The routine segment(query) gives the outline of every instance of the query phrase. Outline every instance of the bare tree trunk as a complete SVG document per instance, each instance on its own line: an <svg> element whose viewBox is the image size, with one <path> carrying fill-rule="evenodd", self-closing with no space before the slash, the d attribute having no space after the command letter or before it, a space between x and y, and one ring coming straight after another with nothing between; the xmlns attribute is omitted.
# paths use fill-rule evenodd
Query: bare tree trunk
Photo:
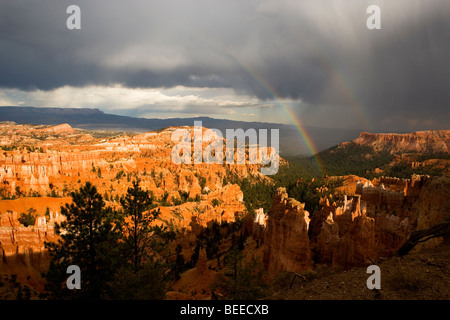
<svg viewBox="0 0 450 320"><path fill-rule="evenodd" d="M418 243L427 241L428 239L444 236L449 234L450 222L444 222L436 225L428 229L423 229L412 232L410 236L406 242L395 252L394 256L402 256L406 254L414 248Z"/></svg>

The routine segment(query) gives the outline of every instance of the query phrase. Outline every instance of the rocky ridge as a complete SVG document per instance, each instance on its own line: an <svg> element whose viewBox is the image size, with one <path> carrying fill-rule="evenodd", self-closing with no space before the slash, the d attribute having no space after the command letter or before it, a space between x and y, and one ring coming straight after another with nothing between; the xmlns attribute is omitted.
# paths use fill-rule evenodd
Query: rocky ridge
<svg viewBox="0 0 450 320"><path fill-rule="evenodd" d="M387 133L374 133L362 132L359 137L355 140L353 142L359 145L365 145L372 146L376 151L388 149L391 153L401 152L436 153L449 153L450 143L450 130L432 130L428 131L421 131L403 134Z"/></svg>

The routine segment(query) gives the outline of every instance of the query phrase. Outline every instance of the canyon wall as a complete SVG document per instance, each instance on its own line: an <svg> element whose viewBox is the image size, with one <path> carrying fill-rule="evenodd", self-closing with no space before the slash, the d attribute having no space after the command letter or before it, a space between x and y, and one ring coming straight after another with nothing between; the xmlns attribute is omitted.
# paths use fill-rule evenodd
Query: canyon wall
<svg viewBox="0 0 450 320"><path fill-rule="evenodd" d="M376 150L388 150L392 153L400 152L404 153L408 152L431 153L449 153L450 149L450 130L431 130L429 131L421 131L403 134L389 133L372 133L362 132L358 138L354 142L360 145L367 145L371 146Z"/></svg>

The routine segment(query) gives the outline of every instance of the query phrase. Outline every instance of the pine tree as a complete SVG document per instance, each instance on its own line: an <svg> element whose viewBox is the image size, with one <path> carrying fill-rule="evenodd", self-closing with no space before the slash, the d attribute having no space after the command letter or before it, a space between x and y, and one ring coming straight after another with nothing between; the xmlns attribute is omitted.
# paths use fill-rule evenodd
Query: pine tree
<svg viewBox="0 0 450 320"><path fill-rule="evenodd" d="M153 201L150 193L139 186L139 180L132 181L132 187L128 188L127 193L120 201L123 209L124 220L123 225L123 230L124 236L123 240L122 255L124 263L115 275L114 279L110 283L110 297L113 299L125 299L130 300L137 299L141 300L148 299L163 299L169 282L168 264L165 261L163 252L167 247L166 238L170 235L164 229L156 226L152 226L152 223L159 214L159 210L143 214L150 209Z"/></svg>
<svg viewBox="0 0 450 320"><path fill-rule="evenodd" d="M61 208L61 212L67 219L60 224L55 224L55 232L61 237L58 242L44 243L52 258L49 270L45 276L47 280L46 288L51 294L51 298L66 297L73 298L98 299L103 297L108 284L119 264L118 257L119 249L118 242L121 236L120 229L121 220L111 208L105 208L105 203L95 187L89 181L79 191L71 192L73 202ZM68 276L66 270L69 265L76 265L80 267L81 273L81 290L67 290L65 282Z"/></svg>
<svg viewBox="0 0 450 320"><path fill-rule="evenodd" d="M182 247L179 243L176 247L175 251L176 255L176 259L174 269L174 275L175 279L179 279L180 278L180 274L184 268L185 264L184 255L183 257L182 251Z"/></svg>
<svg viewBox="0 0 450 320"><path fill-rule="evenodd" d="M125 237L125 254L127 259L133 266L135 274L141 268L144 261L149 254L151 249L153 237L152 237L154 229L151 225L152 221L155 220L159 213L159 211L153 211L148 214L144 214L152 204L153 200L148 190L143 190L139 185L139 180L132 181L132 187L128 188L127 193L120 201L125 215L124 229Z"/></svg>
<svg viewBox="0 0 450 320"><path fill-rule="evenodd" d="M240 249L238 245L235 245L230 248L224 259L225 265L225 270L224 274L218 277L211 287L213 291L220 292L223 294L226 299L239 300L251 300L263 298L267 290L267 286L263 280L263 274L264 270L262 264L253 259L249 261L248 260Z"/></svg>

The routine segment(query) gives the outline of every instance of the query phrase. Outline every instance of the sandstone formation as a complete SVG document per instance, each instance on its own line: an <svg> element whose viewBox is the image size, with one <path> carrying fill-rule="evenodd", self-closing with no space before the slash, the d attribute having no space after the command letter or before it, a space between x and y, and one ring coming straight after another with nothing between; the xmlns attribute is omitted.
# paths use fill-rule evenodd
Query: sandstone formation
<svg viewBox="0 0 450 320"><path fill-rule="evenodd" d="M207 194L202 194L202 200L198 202L194 201L175 206L161 206L156 209L161 211L158 219L155 223L159 225L161 221L167 224L173 224L181 228L189 229L192 219L195 218L196 222L201 226L206 227L208 222L215 221L221 223L224 221L231 222L235 221L236 216L242 216L245 210L245 206L243 200L243 194L238 185L228 184L219 190L213 191Z"/></svg>
<svg viewBox="0 0 450 320"><path fill-rule="evenodd" d="M252 237L258 241L259 242L264 240L264 234L267 227L267 223L268 217L264 212L263 208L258 208L260 209L255 210L255 216L253 225L252 230Z"/></svg>
<svg viewBox="0 0 450 320"><path fill-rule="evenodd" d="M318 261L345 267L362 266L381 257L382 258L390 257L406 240L410 233L417 228L417 215L414 211L414 205L421 202L418 197L425 191L429 178L421 176L414 176L409 180L390 178L384 178L376 179L372 182L356 182L355 194L349 196L344 195L342 200L334 207L323 207L317 218L312 220L316 231L315 250ZM323 219L324 211L328 214L327 220ZM431 215L436 216L434 209ZM316 230L321 227L321 231Z"/></svg>
<svg viewBox="0 0 450 320"><path fill-rule="evenodd" d="M289 198L284 189L279 189L273 200L273 205L268 215L267 226L265 230L264 244L265 250L264 263L272 278L282 271L300 272L311 267L316 263L326 264L336 267L348 268L356 266L366 266L379 260L391 257L398 248L405 242L412 231L431 227L449 218L448 211L450 204L448 197L450 190L450 177L441 177L414 176L410 179L380 178L372 181L352 179L354 187L345 186L342 190L346 190L348 194L340 194L339 199L331 204L328 199L321 199L321 209L315 212L310 221L301 204ZM440 237L422 245L422 247L435 245L443 240ZM255 228L261 227L259 214L255 224ZM355 190L354 194L348 191Z"/></svg>
<svg viewBox="0 0 450 320"><path fill-rule="evenodd" d="M310 222L309 213L304 209L304 205L294 199L288 197L285 188L279 188L274 197L274 203L268 215L267 226L264 243L265 248L264 255L264 262L270 278L272 278L282 271L287 271L300 272L311 268L311 257L309 245L308 231Z"/></svg>
<svg viewBox="0 0 450 320"><path fill-rule="evenodd" d="M27 256L36 253L40 254L45 252L44 242L49 241L55 241L57 238L54 231L54 224L63 222L64 218L58 211L55 212L49 211L48 221L46 216L38 217L35 222L35 225L26 227L19 223L17 212L8 212L0 215L0 248L3 253L4 263L9 263L9 259L14 259L14 256L18 254L24 254ZM26 260L26 264L29 265L30 260Z"/></svg>

